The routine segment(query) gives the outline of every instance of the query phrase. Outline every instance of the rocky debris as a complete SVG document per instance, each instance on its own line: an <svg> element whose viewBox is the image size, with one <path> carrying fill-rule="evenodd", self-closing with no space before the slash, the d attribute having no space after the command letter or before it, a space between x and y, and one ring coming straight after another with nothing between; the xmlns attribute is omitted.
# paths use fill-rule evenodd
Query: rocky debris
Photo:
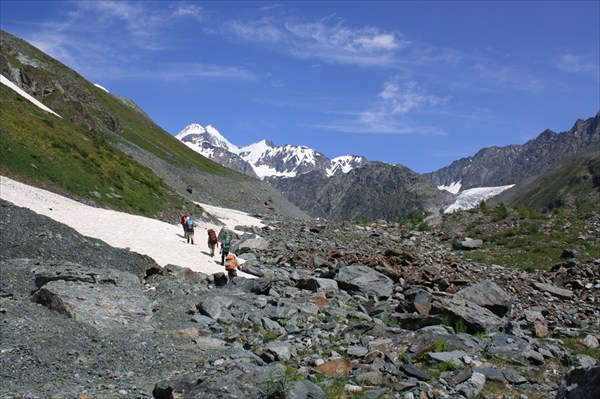
<svg viewBox="0 0 600 399"><path fill-rule="evenodd" d="M583 368L576 368L570 371L561 385L556 396L556 399L566 399L570 398L585 399L589 399L598 398L600 395L600 366L593 366L595 367Z"/></svg>
<svg viewBox="0 0 600 399"><path fill-rule="evenodd" d="M383 222L367 226L309 221L295 221L247 230L247 237L258 237L269 245L250 247L244 252L244 270L261 277L254 279L237 278L230 284L224 274L204 275L172 264L161 269L145 258L80 236L71 229L23 209L2 202L0 278L0 397L5 398L87 397L92 398L357 398L466 398L508 396L544 398L597 397L599 363L596 355L600 336L600 259L558 266L547 272L525 272L463 260L454 253L450 242L434 232L405 231L400 225ZM25 220L36 225L43 236L15 234Z"/></svg>

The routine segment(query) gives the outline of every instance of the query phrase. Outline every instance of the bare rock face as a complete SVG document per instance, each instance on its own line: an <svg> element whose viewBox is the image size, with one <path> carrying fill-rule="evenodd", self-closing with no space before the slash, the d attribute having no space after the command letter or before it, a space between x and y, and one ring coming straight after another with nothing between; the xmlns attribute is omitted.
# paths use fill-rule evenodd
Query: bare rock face
<svg viewBox="0 0 600 399"><path fill-rule="evenodd" d="M594 399L600 397L600 365L587 368L576 368L569 372L564 381L557 392L556 399Z"/></svg>
<svg viewBox="0 0 600 399"><path fill-rule="evenodd" d="M388 277L366 266L348 266L341 269L335 278L340 288L352 291L361 292L365 294L376 298L385 297L389 297L393 291L393 281Z"/></svg>
<svg viewBox="0 0 600 399"><path fill-rule="evenodd" d="M68 262L53 268L44 267L36 270L36 285L40 286L39 290L33 294L31 300L44 306L82 322L98 328L116 328L123 327L138 330L152 330L152 308L148 299L143 295L142 286L136 276L130 273L122 272L112 269L96 271L74 263Z"/></svg>
<svg viewBox="0 0 600 399"><path fill-rule="evenodd" d="M489 310L501 318L510 315L512 301L510 295L500 287L492 281L488 280L483 281L483 282L466 287L459 291L455 296L457 298L474 303Z"/></svg>

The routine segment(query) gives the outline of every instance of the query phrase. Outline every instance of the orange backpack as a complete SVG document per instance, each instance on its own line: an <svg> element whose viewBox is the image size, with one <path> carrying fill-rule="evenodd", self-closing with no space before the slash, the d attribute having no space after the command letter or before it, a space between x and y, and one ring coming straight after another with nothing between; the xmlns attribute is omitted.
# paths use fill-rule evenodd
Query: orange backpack
<svg viewBox="0 0 600 399"><path fill-rule="evenodd" d="M228 254L225 260L225 269L228 271L235 271L237 268L238 262L234 254Z"/></svg>

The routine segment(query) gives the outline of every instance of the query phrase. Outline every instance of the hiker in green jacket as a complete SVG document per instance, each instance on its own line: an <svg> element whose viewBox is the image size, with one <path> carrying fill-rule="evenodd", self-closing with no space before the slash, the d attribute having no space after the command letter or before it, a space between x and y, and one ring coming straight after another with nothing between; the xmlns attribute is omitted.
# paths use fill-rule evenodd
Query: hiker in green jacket
<svg viewBox="0 0 600 399"><path fill-rule="evenodd" d="M224 239L221 245L221 249L220 249L222 265L225 265L225 259L226 257L229 253L231 246L231 233L227 231L225 234Z"/></svg>

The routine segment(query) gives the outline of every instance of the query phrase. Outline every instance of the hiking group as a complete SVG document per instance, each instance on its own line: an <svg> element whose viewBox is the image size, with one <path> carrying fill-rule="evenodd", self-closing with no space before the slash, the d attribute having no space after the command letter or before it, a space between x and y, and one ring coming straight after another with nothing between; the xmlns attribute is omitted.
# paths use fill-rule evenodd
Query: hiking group
<svg viewBox="0 0 600 399"><path fill-rule="evenodd" d="M228 274L228 279L230 282L237 276L237 272L240 268L240 264L235 254L230 252L232 240L232 235L230 231L226 230L222 230L218 235L223 237L219 252L221 255L221 262ZM184 232L184 236L188 244L195 245L194 238L194 229L196 225L192 218L185 214L180 213L181 218L180 222L183 227ZM207 242L211 257L214 257L215 252L219 245L219 238L213 229L209 228L207 231L208 235L208 240Z"/></svg>

